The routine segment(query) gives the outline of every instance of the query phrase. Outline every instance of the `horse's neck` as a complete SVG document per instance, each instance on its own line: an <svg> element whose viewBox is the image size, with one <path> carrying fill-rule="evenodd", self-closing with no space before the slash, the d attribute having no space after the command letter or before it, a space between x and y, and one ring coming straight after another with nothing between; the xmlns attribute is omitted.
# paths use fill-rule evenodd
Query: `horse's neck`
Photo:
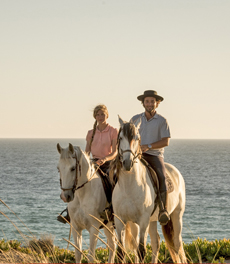
<svg viewBox="0 0 230 264"><path fill-rule="evenodd" d="M86 182L90 179L94 172L94 168L92 166L90 162L84 155L83 153L83 155L80 166L81 166L81 172L79 172L78 182L78 186L80 186Z"/></svg>
<svg viewBox="0 0 230 264"><path fill-rule="evenodd" d="M124 171L126 170L121 169L119 177L119 184L125 188L129 187L130 189L135 186L141 186L146 184L146 170L140 160L138 159L134 164L132 169L130 172Z"/></svg>
<svg viewBox="0 0 230 264"><path fill-rule="evenodd" d="M75 199L79 201L79 203L88 204L87 206L87 210L93 206L97 201L95 199L92 195L92 193L96 190L98 190L98 186L102 185L100 178L97 173L94 167L91 163L87 158L83 157L81 164L82 169L81 176L78 180L77 188L80 187L76 192ZM99 193L101 192L97 193L97 196L103 196L103 192Z"/></svg>

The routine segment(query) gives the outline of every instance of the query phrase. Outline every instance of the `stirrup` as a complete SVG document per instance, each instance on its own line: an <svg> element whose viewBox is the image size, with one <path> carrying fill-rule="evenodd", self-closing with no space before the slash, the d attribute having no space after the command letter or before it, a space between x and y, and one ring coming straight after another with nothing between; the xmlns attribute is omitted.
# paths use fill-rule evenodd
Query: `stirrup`
<svg viewBox="0 0 230 264"><path fill-rule="evenodd" d="M62 211L60 215L57 216L57 221L58 221L65 224L68 222L70 222L70 219L67 208L66 209ZM66 211L67 212L66 216L62 216L62 214Z"/></svg>
<svg viewBox="0 0 230 264"><path fill-rule="evenodd" d="M99 214L102 219L110 221L113 221L114 218L112 210L112 206L111 204L107 207L101 212Z"/></svg>
<svg viewBox="0 0 230 264"><path fill-rule="evenodd" d="M159 221L161 225L166 225L170 219L170 217L167 211L168 210L163 209L165 210L161 210L159 213L158 220Z"/></svg>

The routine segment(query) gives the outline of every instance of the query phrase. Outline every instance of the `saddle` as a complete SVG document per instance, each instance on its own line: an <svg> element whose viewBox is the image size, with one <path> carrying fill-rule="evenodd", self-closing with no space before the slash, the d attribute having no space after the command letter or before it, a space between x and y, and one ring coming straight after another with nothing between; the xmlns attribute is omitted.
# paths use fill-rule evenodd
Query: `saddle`
<svg viewBox="0 0 230 264"><path fill-rule="evenodd" d="M159 191L159 183L157 175L153 168L152 168L146 160L142 157L141 156L141 161L146 167L149 173L151 182L152 182L154 188L154 192L155 191L157 195ZM167 192L170 193L174 191L174 186L172 181L169 175L166 172L166 182Z"/></svg>

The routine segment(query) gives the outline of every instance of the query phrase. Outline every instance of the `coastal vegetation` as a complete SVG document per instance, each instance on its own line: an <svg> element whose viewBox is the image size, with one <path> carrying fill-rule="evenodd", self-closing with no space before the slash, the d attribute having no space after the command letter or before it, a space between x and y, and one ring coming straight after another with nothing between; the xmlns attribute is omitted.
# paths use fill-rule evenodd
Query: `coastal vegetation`
<svg viewBox="0 0 230 264"><path fill-rule="evenodd" d="M6 218L15 228L21 236L21 240L12 240L0 239L0 263L75 263L74 244L65 239L63 239L73 246L72 249L64 249L54 245L54 235L41 235L39 239L35 237L32 233L13 211L0 198L0 202L9 209L28 230L30 234L29 236L24 234L12 220L4 213L0 210L0 214ZM230 263L230 239L226 239L211 241L205 240L207 239L195 238L191 243L183 244L187 259L189 263ZM172 263L171 257L164 241L161 241L158 259L158 263ZM96 256L94 262L97 263L107 263L108 259L108 249L101 247L96 249ZM147 253L144 262L146 263L150 263L152 254L151 245L147 243ZM126 263L134 263L134 254L126 252ZM83 250L82 252L83 256L82 263L88 263L87 255L89 250ZM115 261L118 262L117 256ZM102 241L105 245L106 243Z"/></svg>
<svg viewBox="0 0 230 264"><path fill-rule="evenodd" d="M52 236L49 236L38 239L33 239L27 242L27 243L16 240L0 240L0 263L65 263L74 263L75 259L74 250L64 249L54 246ZM226 263L226 260L230 260L230 240L228 239L210 241L198 238L191 243L183 245L188 259L188 263L202 263L206 262L211 263ZM159 259L158 263L168 263L172 262L171 258L164 241L162 241L160 245ZM108 259L108 249L104 248L98 248L96 251L96 257L95 262L100 263L106 263ZM145 263L150 263L151 259L151 247L148 243L147 248L147 252L145 260ZM126 259L127 263L134 263L134 254L129 254ZM87 250L83 250L84 255L82 263L87 263Z"/></svg>

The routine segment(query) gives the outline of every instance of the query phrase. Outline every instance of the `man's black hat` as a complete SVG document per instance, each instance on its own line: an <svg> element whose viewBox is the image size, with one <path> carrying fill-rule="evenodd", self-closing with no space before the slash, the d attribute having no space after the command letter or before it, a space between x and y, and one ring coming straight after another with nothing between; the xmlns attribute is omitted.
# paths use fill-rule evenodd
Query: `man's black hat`
<svg viewBox="0 0 230 264"><path fill-rule="evenodd" d="M139 95L137 98L138 100L143 101L145 97L155 97L158 102L159 100L162 101L164 100L164 98L158 95L156 91L152 90L147 90L146 92L145 90L143 95Z"/></svg>

